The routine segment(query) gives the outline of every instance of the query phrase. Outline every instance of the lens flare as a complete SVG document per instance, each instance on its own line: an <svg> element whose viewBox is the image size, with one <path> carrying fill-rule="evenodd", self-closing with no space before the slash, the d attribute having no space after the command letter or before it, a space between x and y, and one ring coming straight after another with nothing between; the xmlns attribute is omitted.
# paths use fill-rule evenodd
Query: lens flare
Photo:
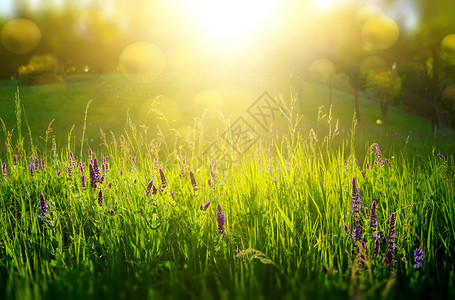
<svg viewBox="0 0 455 300"><path fill-rule="evenodd" d="M366 5L358 9L356 16L356 23L360 28L364 25L367 20L373 17L381 16L385 15L381 8L378 7L373 5Z"/></svg>
<svg viewBox="0 0 455 300"><path fill-rule="evenodd" d="M453 57L455 57L455 34L448 34L442 39L441 44L441 50L447 55Z"/></svg>
<svg viewBox="0 0 455 300"><path fill-rule="evenodd" d="M151 43L145 42L137 42L126 47L122 52L119 59L119 67L122 73L132 80L141 83L147 83L152 81L158 77L163 71L165 67L165 57L160 48Z"/></svg>
<svg viewBox="0 0 455 300"><path fill-rule="evenodd" d="M13 53L18 54L25 54L29 53L35 49L39 45L41 38L41 34L40 30L36 24L28 19L19 18L10 21L4 26L1 32L1 40L6 49Z"/></svg>
<svg viewBox="0 0 455 300"><path fill-rule="evenodd" d="M385 16L377 16L368 19L364 24L362 28L362 36L365 42L370 46L375 49L383 50L391 47L395 44L398 39L399 35L399 28L395 21Z"/></svg>

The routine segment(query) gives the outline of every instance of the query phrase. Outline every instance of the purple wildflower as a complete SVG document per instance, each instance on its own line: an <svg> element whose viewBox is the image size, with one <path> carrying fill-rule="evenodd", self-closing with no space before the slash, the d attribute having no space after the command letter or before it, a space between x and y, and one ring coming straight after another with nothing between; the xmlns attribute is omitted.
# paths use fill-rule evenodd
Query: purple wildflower
<svg viewBox="0 0 455 300"><path fill-rule="evenodd" d="M375 237L375 242L373 252L373 257L376 259L378 259L380 248L380 239L378 236L376 239Z"/></svg>
<svg viewBox="0 0 455 300"><path fill-rule="evenodd" d="M385 158L385 162L389 168L390 167L392 166L391 163L388 158Z"/></svg>
<svg viewBox="0 0 455 300"><path fill-rule="evenodd" d="M81 185L84 190L86 189L86 178L84 174L81 176Z"/></svg>
<svg viewBox="0 0 455 300"><path fill-rule="evenodd" d="M159 168L159 173L161 181L161 189L164 189L167 185L167 181L163 170L161 169L163 168Z"/></svg>
<svg viewBox="0 0 455 300"><path fill-rule="evenodd" d="M136 167L136 160L135 156L132 156L131 158L133 166L134 167Z"/></svg>
<svg viewBox="0 0 455 300"><path fill-rule="evenodd" d="M103 193L101 188L98 193L98 203L101 208L103 205Z"/></svg>
<svg viewBox="0 0 455 300"><path fill-rule="evenodd" d="M366 170L369 170L370 169L370 165L368 161L366 164Z"/></svg>
<svg viewBox="0 0 455 300"><path fill-rule="evenodd" d="M57 172L58 180L60 178L61 174L61 170L58 170Z"/></svg>
<svg viewBox="0 0 455 300"><path fill-rule="evenodd" d="M93 161L93 169L96 181L98 181L100 176L100 170L96 156Z"/></svg>
<svg viewBox="0 0 455 300"><path fill-rule="evenodd" d="M362 233L360 225L359 225L355 227L353 233L352 232L352 236L354 243L354 245L352 246L356 247L356 242L357 242L361 240L361 237Z"/></svg>
<svg viewBox="0 0 455 300"><path fill-rule="evenodd" d="M67 174L68 176L67 180L72 181L72 168L71 164L70 164L67 170Z"/></svg>
<svg viewBox="0 0 455 300"><path fill-rule="evenodd" d="M357 159L358 158L355 158L355 162L357 166L359 169L360 171L361 168L359 163Z"/></svg>
<svg viewBox="0 0 455 300"><path fill-rule="evenodd" d="M346 234L346 235L350 235L350 230L347 224L344 224L344 230Z"/></svg>
<svg viewBox="0 0 455 300"><path fill-rule="evenodd" d="M39 164L39 159L38 155L37 150L35 150L35 154L34 167L37 172L38 172L40 163Z"/></svg>
<svg viewBox="0 0 455 300"><path fill-rule="evenodd" d="M224 229L225 221L225 215L221 208L220 204L218 204L217 207L217 214L216 219L218 226L218 233L223 235L223 239L225 236L225 227Z"/></svg>
<svg viewBox="0 0 455 300"><path fill-rule="evenodd" d="M376 201L373 201L371 207L370 224L370 229L372 234L376 231L377 227L377 220L376 211L377 205Z"/></svg>
<svg viewBox="0 0 455 300"><path fill-rule="evenodd" d="M201 203L200 207L200 210L206 211L210 205L211 203L210 201L208 202L203 205Z"/></svg>
<svg viewBox="0 0 455 300"><path fill-rule="evenodd" d="M90 164L89 166L89 170L90 174L89 172L91 182L91 186L92 188L96 188L96 183L97 181L95 175L94 169L92 164Z"/></svg>
<svg viewBox="0 0 455 300"><path fill-rule="evenodd" d="M414 252L414 260L415 262L414 267L417 271L418 270L422 269L423 265L423 251L419 246Z"/></svg>
<svg viewBox="0 0 455 300"><path fill-rule="evenodd" d="M377 161L375 161L375 164L382 163L380 164L384 165L384 162L382 158L380 149L378 144L376 142L375 146L376 150L375 154L376 154Z"/></svg>
<svg viewBox="0 0 455 300"><path fill-rule="evenodd" d="M2 173L3 178L6 178L7 176L7 166L5 162L4 164L3 162L2 167L3 175Z"/></svg>
<svg viewBox="0 0 455 300"><path fill-rule="evenodd" d="M156 194L158 190L157 189L155 185L154 184L153 180L151 180L147 186L146 189L146 195L150 195L150 193L155 194Z"/></svg>
<svg viewBox="0 0 455 300"><path fill-rule="evenodd" d="M198 189L196 180L193 172L190 170L189 172L191 183L192 186L194 191L197 191Z"/></svg>
<svg viewBox="0 0 455 300"><path fill-rule="evenodd" d="M30 166L29 164L29 169L31 176L34 176L34 170L33 157L31 157Z"/></svg>
<svg viewBox="0 0 455 300"><path fill-rule="evenodd" d="M41 164L42 164L42 168L44 171L46 164L47 161L46 158L43 158Z"/></svg>
<svg viewBox="0 0 455 300"><path fill-rule="evenodd" d="M45 219L45 215L49 214L48 207L48 206L45 201L44 197L42 193L41 192L39 196L40 202L40 216L42 221L46 220Z"/></svg>
<svg viewBox="0 0 455 300"><path fill-rule="evenodd" d="M114 209L111 209L110 211L110 215L113 216L115 215L115 213Z"/></svg>
<svg viewBox="0 0 455 300"><path fill-rule="evenodd" d="M120 169L120 176L123 176L123 171L124 170Z"/></svg>
<svg viewBox="0 0 455 300"><path fill-rule="evenodd" d="M446 162L446 160L445 156L439 153L437 154L438 158L439 158L444 162Z"/></svg>
<svg viewBox="0 0 455 300"><path fill-rule="evenodd" d="M78 168L81 174L83 175L84 173L84 165L81 161L78 166Z"/></svg>
<svg viewBox="0 0 455 300"><path fill-rule="evenodd" d="M395 222L396 218L395 213L391 213L390 218L389 229L387 237L388 248L391 249L395 248Z"/></svg>
<svg viewBox="0 0 455 300"><path fill-rule="evenodd" d="M359 217L360 219L361 198L359 197L359 193L357 189L356 182L355 178L353 176L352 181L352 186L353 190L352 197L352 211L354 220L353 221L354 225L354 229L352 233L353 241L353 247L356 247L356 243L361 240L361 235L362 235L360 223Z"/></svg>
<svg viewBox="0 0 455 300"><path fill-rule="evenodd" d="M392 249L389 248L384 259L383 263L391 270L395 269L394 268L394 264L395 262L393 253Z"/></svg>
<svg viewBox="0 0 455 300"><path fill-rule="evenodd" d="M69 160L72 167L74 167L76 164L76 160L73 153L71 151L70 154L70 160Z"/></svg>
<svg viewBox="0 0 455 300"><path fill-rule="evenodd" d="M17 155L14 155L13 160L15 165L16 163L17 165Z"/></svg>

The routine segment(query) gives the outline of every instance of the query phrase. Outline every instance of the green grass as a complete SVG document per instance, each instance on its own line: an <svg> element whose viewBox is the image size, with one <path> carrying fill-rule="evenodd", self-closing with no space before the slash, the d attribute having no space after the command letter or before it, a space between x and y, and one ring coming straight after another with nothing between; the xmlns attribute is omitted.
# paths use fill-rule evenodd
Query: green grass
<svg viewBox="0 0 455 300"><path fill-rule="evenodd" d="M72 134L78 138L74 143L78 143L82 135L84 115L88 101L92 101L88 112L86 137L88 146L98 148L102 138L100 128L109 135L111 130L115 135L123 135L128 115L136 125L148 127L148 139L157 138L156 126L159 125L164 134L170 135L172 130L178 130L185 127L193 128L194 117L202 117L202 109L194 110L193 99L202 90L215 90L224 98L224 105L221 110L225 118L234 121L240 116L247 117L246 109L265 91L277 99L291 99L289 84L293 85L291 92L300 91L296 105L297 112L304 117L299 127L301 133L308 133L311 128L322 126L321 131L325 130L325 122L317 123L319 107L328 104L328 89L323 86L303 81L299 86L292 82L277 83L270 78L256 77L228 76L229 80L222 80L210 75L169 75L150 84L144 85L133 82L120 75L93 75L72 75L65 77L66 83L62 85L20 87L20 96L29 122L33 128L32 132L35 143L44 147L42 140L50 122L54 119L53 134L59 144L66 143L68 134L74 125ZM376 141L398 152L408 140L407 148L430 151L433 146L440 147L436 151L449 152L455 148L454 133L450 129L436 137L432 136L430 122L422 118L405 112L395 107L390 107L388 123L376 125L376 120L381 119L379 104L365 95L360 97L360 108L362 121L357 128L358 141L364 143L358 147L365 148ZM352 116L354 112L353 97L350 93L334 90L332 112L333 124L339 119L339 130L345 139L350 132ZM15 107L14 103L17 81L1 81L0 86L0 105L1 117L9 130L16 126ZM226 124L220 121L215 113L211 115L206 115L204 121L211 139L225 130ZM281 118L275 126L283 135L287 130L287 121ZM156 111L163 112L167 122L163 121ZM27 128L23 121L24 133Z"/></svg>
<svg viewBox="0 0 455 300"><path fill-rule="evenodd" d="M102 145L86 143L81 154L79 145L71 141L81 139L86 101L78 101L80 132L75 131L70 143L58 143L53 151L51 140L46 148L39 146L37 152L39 159L46 157L48 164L30 176L30 158L35 152L18 146L16 139L6 139L1 153L2 163L7 163L7 176L0 179L0 233L0 299L106 298L239 298L386 298L455 298L453 250L455 246L454 166L450 159L445 165L436 155L438 148L452 150L450 140L439 146L432 137L413 141L414 134L428 123L397 110L390 111L390 123L381 128L369 125L368 120L377 118L376 104L362 98L363 126L351 129L352 111L347 110L348 95L336 93L333 114L340 118L342 134L328 137L329 117L317 118L318 103L309 102L300 134L293 136L289 132L265 134L252 148L240 155L230 151L215 170L214 162L200 156L208 140L199 133L209 130L203 122L194 124L197 134L181 139L171 129L169 135L150 138L143 127L123 123L121 133L107 136ZM390 213L396 213L394 271L383 265L387 245L383 239L379 259L373 259L373 241L370 237L368 209L373 201L377 202L378 229L388 234ZM354 220L351 205L352 177L356 178L361 199L360 222L366 247L363 270L359 269L360 253L350 254L353 244L351 235L345 233L344 224L352 233ZM88 148L93 148L99 163L105 156L110 169L96 188L90 187ZM28 93L21 88L21 97L32 133L43 130L36 121L37 107L25 99ZM82 161L87 183L86 190L81 186L81 172L74 165L70 181L67 173L71 151L75 154L77 164ZM166 173L167 185L162 191L147 196L146 187L152 179L158 189L160 185L159 167ZM94 98L89 108L86 136L90 137L94 119L102 106ZM414 270L413 250L421 246L424 252L423 270ZM225 214L225 239L218 231L216 220L218 203ZM383 159L388 158L390 165L375 164L374 142L379 142ZM307 83L308 99L316 99L327 90ZM39 193L44 195L51 214L41 221ZM76 82L72 94L97 84L95 79L92 83ZM25 120L21 119L25 146L30 140ZM193 171L199 188L195 191L189 178L189 170ZM397 135L383 137L384 128L399 130ZM215 189L206 182L212 178L211 170L216 176ZM310 125L318 134L309 136L305 128ZM14 123L10 120L5 132L7 138ZM222 148L228 147L221 138L214 138ZM98 197L100 189L103 193L103 205L99 206ZM54 117L73 115L54 111ZM206 211L200 210L200 204L210 203ZM189 161L182 170L183 157ZM406 145L405 140L408 133L412 136ZM14 92L11 108L14 117ZM41 100L51 102L40 93ZM49 95L59 96L55 89Z"/></svg>

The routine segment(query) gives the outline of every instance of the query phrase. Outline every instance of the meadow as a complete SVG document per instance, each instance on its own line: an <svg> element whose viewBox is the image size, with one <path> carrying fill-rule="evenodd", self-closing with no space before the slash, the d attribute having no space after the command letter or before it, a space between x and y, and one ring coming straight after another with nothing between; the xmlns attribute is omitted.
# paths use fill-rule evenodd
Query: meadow
<svg viewBox="0 0 455 300"><path fill-rule="evenodd" d="M274 96L279 89L268 82L240 93L250 100L226 103L227 118L219 124L216 117L191 114L190 90L171 96L178 104L154 102L158 93L172 94L173 86L169 80L147 90L118 79L95 77L88 80L75 77L64 86L19 87L19 95L14 82L2 82L1 115L4 133L1 147L2 177L0 181L1 236L0 241L0 299L11 299L179 298L210 299L278 298L341 299L455 298L455 263L453 253L455 245L455 170L453 132L449 131L433 136L428 121L392 106L387 124L376 124L380 114L379 105L365 95L361 98L362 123L353 122L352 95L335 90L332 109L320 108L327 98L327 88L311 83L303 83L303 106L296 97L283 95L283 127L261 133L251 147L243 151L235 151L241 142L232 137L229 126L240 113L230 109L230 105L243 112L266 87ZM224 153L215 158L204 151L214 141ZM182 107L178 120L172 123L176 107ZM185 135L178 129L186 125Z"/></svg>

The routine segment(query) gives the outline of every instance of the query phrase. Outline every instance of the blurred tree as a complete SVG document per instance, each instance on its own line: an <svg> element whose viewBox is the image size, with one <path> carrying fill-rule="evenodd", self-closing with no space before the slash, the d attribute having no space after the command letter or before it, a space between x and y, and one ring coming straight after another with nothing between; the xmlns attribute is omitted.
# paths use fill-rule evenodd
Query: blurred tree
<svg viewBox="0 0 455 300"><path fill-rule="evenodd" d="M310 69L310 73L313 78L323 83L328 85L329 89L329 104L328 108L332 106L332 93L333 81L336 74L335 67L331 61L327 59L317 59L311 64Z"/></svg>
<svg viewBox="0 0 455 300"><path fill-rule="evenodd" d="M431 119L432 127L435 133L443 129L444 125L444 114L450 113L444 107L442 99L442 93L445 88L455 82L455 58L442 51L441 46L441 42L448 34L455 33L455 22L453 22L453 13L455 10L455 1L431 1L420 0L413 2L418 6L419 14L419 20L416 32L411 37L407 46L408 53L407 57L411 59L414 63L414 67L412 71L417 72L422 80L422 92L424 96L431 104ZM414 89L420 89L416 85Z"/></svg>
<svg viewBox="0 0 455 300"><path fill-rule="evenodd" d="M375 70L371 70L367 72L366 77L366 81L365 86L367 90L374 95L381 105L382 120L384 123L387 119L388 106L391 101L400 95L401 89L402 81L400 77L396 71L390 68L387 68L379 71Z"/></svg>

